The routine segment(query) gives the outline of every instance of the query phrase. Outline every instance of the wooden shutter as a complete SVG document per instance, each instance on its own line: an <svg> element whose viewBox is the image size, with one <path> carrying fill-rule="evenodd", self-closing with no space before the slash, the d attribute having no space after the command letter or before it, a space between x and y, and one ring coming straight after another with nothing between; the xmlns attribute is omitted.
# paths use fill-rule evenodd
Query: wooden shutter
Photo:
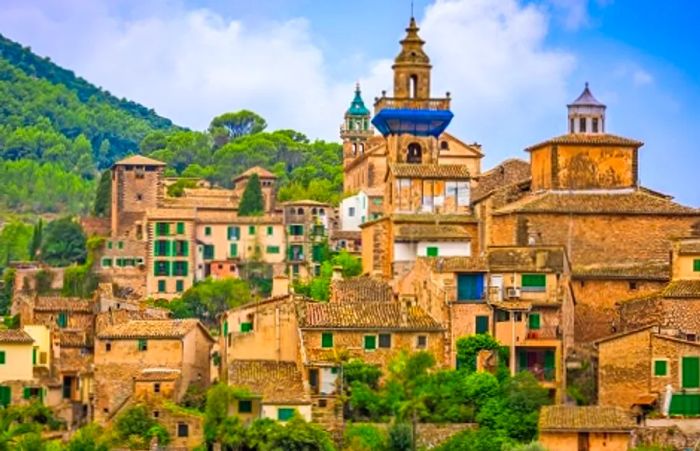
<svg viewBox="0 0 700 451"><path fill-rule="evenodd" d="M682 388L700 388L700 357L691 356L693 357L682 357Z"/></svg>
<svg viewBox="0 0 700 451"><path fill-rule="evenodd" d="M476 328L475 333L478 334L488 333L489 331L489 317L487 316L483 316L479 315L481 316L476 316Z"/></svg>
<svg viewBox="0 0 700 451"><path fill-rule="evenodd" d="M327 333L322 333L322 348L332 348L333 346L333 334L329 332L325 332Z"/></svg>
<svg viewBox="0 0 700 451"><path fill-rule="evenodd" d="M665 360L655 360L654 363L654 376L666 376L667 374L667 361Z"/></svg>
<svg viewBox="0 0 700 451"><path fill-rule="evenodd" d="M529 328L533 330L539 330L540 328L540 314L538 313L530 313L529 316Z"/></svg>

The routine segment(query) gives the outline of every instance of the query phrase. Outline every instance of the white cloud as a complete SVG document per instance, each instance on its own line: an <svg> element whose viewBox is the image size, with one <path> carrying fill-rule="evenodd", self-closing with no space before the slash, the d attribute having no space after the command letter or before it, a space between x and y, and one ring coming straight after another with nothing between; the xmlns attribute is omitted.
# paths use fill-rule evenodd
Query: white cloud
<svg viewBox="0 0 700 451"><path fill-rule="evenodd" d="M0 20L0 26L16 39L35 44L39 50L117 95L136 100L183 125L203 130L214 115L247 107L266 117L272 128L296 128L314 137L336 139L343 112L350 102L354 82L360 79L367 104L384 89L391 93L391 59L367 61L358 73L348 73L344 80L331 79L327 66L334 55L325 55L311 37L310 25L304 18L252 25L239 20L230 20L209 9L187 9L178 1L161 0L142 10L135 1L127 13L88 0L72 0L56 8L18 0L9 4ZM465 139L484 141L512 154L504 129L512 136L526 137L521 142L542 138L544 122L563 124L564 104L572 94L564 89L575 59L569 54L545 48L548 20L545 10L513 0L440 0L427 8L420 24L434 66L433 89L434 96L451 90L456 118L451 129ZM400 30L376 38L395 39Z"/></svg>
<svg viewBox="0 0 700 451"><path fill-rule="evenodd" d="M637 86L642 86L651 84L654 80L652 75L646 71L642 69L638 69L634 71L632 76L634 84Z"/></svg>

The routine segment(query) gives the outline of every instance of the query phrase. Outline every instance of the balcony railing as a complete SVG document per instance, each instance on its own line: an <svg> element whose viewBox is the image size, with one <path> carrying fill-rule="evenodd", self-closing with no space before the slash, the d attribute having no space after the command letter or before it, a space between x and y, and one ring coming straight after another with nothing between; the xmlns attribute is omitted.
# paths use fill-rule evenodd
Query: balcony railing
<svg viewBox="0 0 700 451"><path fill-rule="evenodd" d="M519 367L517 372L525 371L530 372L538 381L543 382L551 382L555 381L556 375L554 368L543 368L545 367L535 365L530 367Z"/></svg>
<svg viewBox="0 0 700 451"><path fill-rule="evenodd" d="M526 338L530 340L545 339L557 339L561 338L561 332L559 326L544 326L537 329L529 329L527 332Z"/></svg>
<svg viewBox="0 0 700 451"><path fill-rule="evenodd" d="M450 109L450 103L451 99L449 97L445 98L418 99L412 98L403 98L381 97L376 100L375 105L375 111L379 111L383 109L402 109L421 110L444 111Z"/></svg>

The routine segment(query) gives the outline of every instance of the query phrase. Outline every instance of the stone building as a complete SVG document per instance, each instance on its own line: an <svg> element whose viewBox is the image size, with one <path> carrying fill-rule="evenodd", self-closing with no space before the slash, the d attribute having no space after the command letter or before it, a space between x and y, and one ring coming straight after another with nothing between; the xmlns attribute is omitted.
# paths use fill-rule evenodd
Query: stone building
<svg viewBox="0 0 700 451"><path fill-rule="evenodd" d="M629 450L632 431L636 424L624 410L613 407L591 406L568 406L558 405L542 407L539 419L539 435L538 440L545 449L552 450L624 451Z"/></svg>
<svg viewBox="0 0 700 451"><path fill-rule="evenodd" d="M21 398L24 385L33 381L33 351L34 339L23 330L5 329L0 329L0 406L6 407L11 404L16 404Z"/></svg>
<svg viewBox="0 0 700 451"><path fill-rule="evenodd" d="M169 377L177 373L177 389L172 396L173 401L180 401L190 385L208 386L210 380L209 369L210 352L214 341L207 330L198 320L133 320L106 327L98 332L95 343L95 420L101 423L108 421L118 414L134 395L134 391L141 382L152 383L154 392L159 392L161 387L165 388L166 380L153 380L154 374Z"/></svg>
<svg viewBox="0 0 700 451"><path fill-rule="evenodd" d="M288 274L293 279L307 279L320 274L320 263L323 257L324 245L333 230L337 229L337 221L334 210L330 204L309 200L301 200L282 203L284 222L286 229L287 245L286 254L289 270Z"/></svg>

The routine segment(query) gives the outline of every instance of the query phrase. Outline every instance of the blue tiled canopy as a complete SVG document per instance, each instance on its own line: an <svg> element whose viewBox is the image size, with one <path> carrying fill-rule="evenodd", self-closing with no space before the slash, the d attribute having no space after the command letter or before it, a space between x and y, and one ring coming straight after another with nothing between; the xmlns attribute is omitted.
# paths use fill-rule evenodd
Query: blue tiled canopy
<svg viewBox="0 0 700 451"><path fill-rule="evenodd" d="M381 109L372 120L372 123L382 135L407 133L419 136L432 136L437 137L443 133L453 118L453 113L448 110L404 109Z"/></svg>

